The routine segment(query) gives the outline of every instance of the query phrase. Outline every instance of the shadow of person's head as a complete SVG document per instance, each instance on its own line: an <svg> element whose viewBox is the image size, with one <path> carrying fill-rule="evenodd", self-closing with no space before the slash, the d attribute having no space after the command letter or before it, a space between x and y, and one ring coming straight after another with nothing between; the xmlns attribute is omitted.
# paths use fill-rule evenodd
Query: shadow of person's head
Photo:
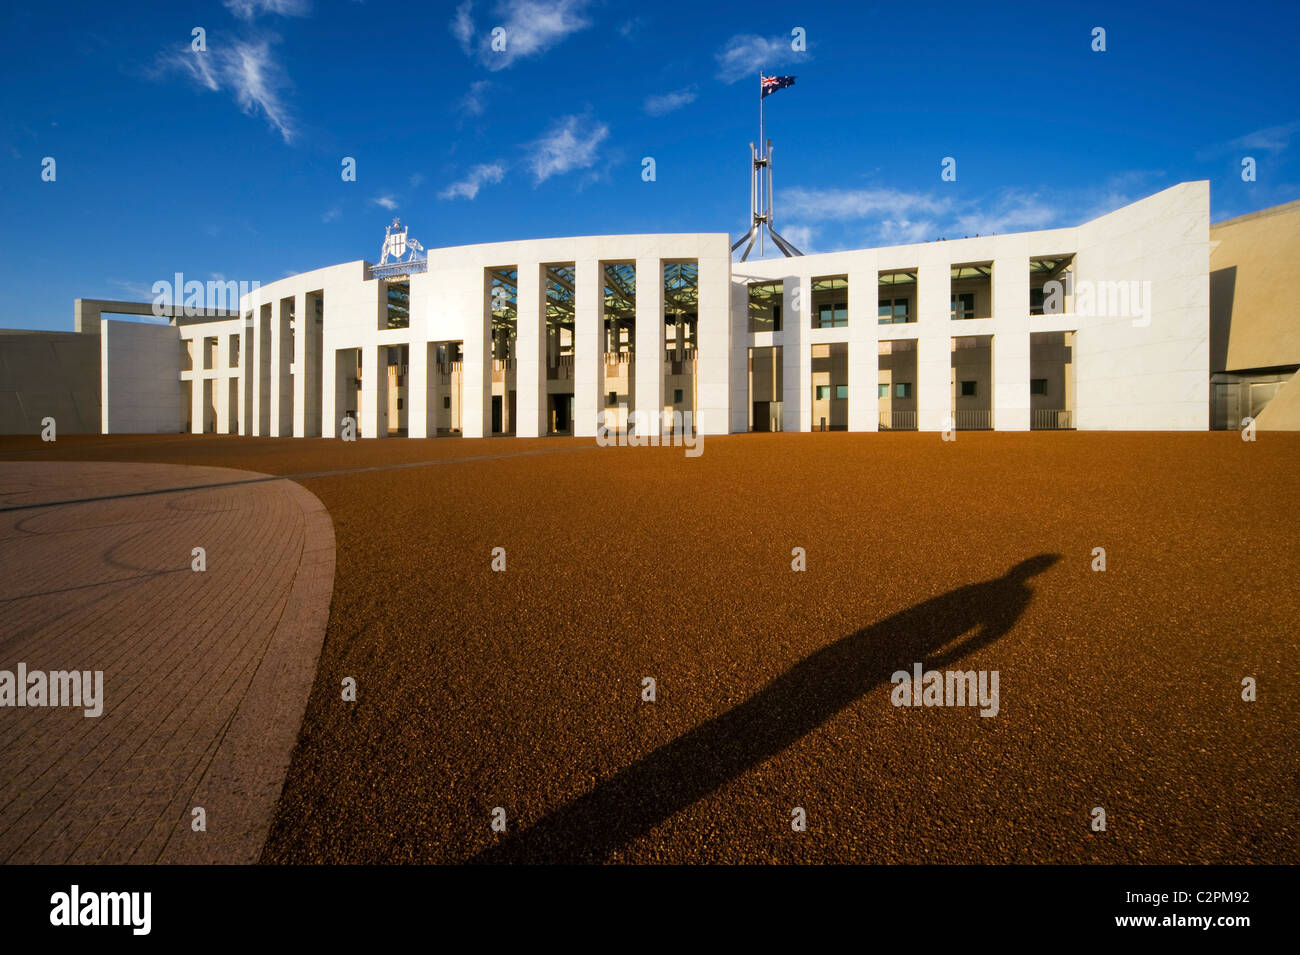
<svg viewBox="0 0 1300 955"><path fill-rule="evenodd" d="M1023 582L1043 572L1061 560L1060 554L1040 554L1016 564L1004 575L1005 579L1012 581Z"/></svg>

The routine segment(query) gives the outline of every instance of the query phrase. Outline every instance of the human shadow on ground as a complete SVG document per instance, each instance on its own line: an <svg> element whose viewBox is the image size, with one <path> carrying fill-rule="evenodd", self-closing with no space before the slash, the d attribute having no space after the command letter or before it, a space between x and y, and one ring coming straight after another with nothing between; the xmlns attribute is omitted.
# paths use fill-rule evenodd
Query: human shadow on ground
<svg viewBox="0 0 1300 955"><path fill-rule="evenodd" d="M592 790L557 809L517 835L507 837L468 860L472 863L589 863L602 861L614 850L630 842L807 735L898 672L921 662L925 669L942 669L1008 633L1027 606L1034 592L1026 582L1059 561L1060 554L1041 554L1019 563L1001 577L957 588L850 634L809 655L743 703L711 719L597 784ZM969 636L947 649L942 648L972 630Z"/></svg>

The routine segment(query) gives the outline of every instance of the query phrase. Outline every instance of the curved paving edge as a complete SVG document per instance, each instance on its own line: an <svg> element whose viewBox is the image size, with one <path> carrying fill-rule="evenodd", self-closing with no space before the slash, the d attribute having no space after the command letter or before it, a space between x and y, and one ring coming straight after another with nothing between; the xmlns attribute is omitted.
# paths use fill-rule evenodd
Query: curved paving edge
<svg viewBox="0 0 1300 955"><path fill-rule="evenodd" d="M335 560L333 523L322 503L304 487L278 476L219 467L105 462L0 462L0 689L0 864L255 863L261 854L301 726L324 640L331 604ZM97 716L68 705L16 705L13 697L19 665L28 672L102 671L101 711ZM193 572L191 548L206 548L206 573ZM206 812L206 831L194 832L190 822L196 805Z"/></svg>
<svg viewBox="0 0 1300 955"><path fill-rule="evenodd" d="M250 685L195 792L193 803L208 809L208 831L200 838L189 838L188 827L176 830L159 859L163 863L249 864L258 862L298 737L323 644L329 617L335 566L334 526L326 508L315 495L294 481L274 482L286 486L304 516L304 543L300 562L284 611Z"/></svg>

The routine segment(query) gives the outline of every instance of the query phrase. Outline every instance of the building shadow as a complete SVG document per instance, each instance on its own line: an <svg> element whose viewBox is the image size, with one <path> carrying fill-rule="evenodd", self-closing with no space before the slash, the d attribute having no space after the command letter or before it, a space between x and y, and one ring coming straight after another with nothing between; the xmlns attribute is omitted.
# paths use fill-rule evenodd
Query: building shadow
<svg viewBox="0 0 1300 955"><path fill-rule="evenodd" d="M1061 555L1044 553L1017 564L1001 577L959 588L923 602L840 639L811 654L741 704L713 718L644 757L514 836L509 836L468 860L472 863L594 863L801 739L901 670L910 671L917 661L927 669L943 669L1008 633L1034 594L1027 581L1056 563Z"/></svg>

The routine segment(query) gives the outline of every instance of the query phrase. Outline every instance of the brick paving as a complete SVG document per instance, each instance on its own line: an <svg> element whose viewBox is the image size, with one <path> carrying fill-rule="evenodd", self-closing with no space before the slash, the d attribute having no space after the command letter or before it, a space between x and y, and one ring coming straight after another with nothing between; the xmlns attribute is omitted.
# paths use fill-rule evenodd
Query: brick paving
<svg viewBox="0 0 1300 955"><path fill-rule="evenodd" d="M0 708L0 863L251 862L259 855L293 746L325 631L333 574L333 532L328 516L314 496L289 481L246 482L262 475L224 468L122 463L0 462L0 670L103 670L103 714L89 719L79 707ZM207 832L193 832L191 810L198 805L206 810ZM191 569L193 547L206 550L206 571Z"/></svg>

